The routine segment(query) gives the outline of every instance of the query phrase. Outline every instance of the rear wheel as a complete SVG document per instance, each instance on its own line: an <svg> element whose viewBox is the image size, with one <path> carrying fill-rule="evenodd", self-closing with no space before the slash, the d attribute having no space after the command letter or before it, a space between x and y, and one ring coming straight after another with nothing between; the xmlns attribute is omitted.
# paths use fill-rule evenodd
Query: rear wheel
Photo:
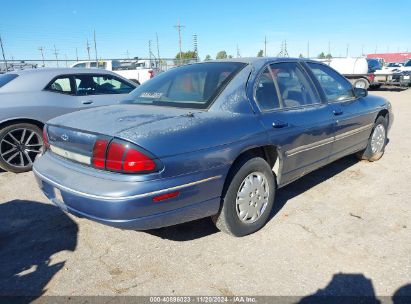
<svg viewBox="0 0 411 304"><path fill-rule="evenodd" d="M35 125L23 123L10 125L0 130L0 167L7 171L18 173L30 171L35 158L38 154L42 152L43 147L42 132L40 128Z"/></svg>
<svg viewBox="0 0 411 304"><path fill-rule="evenodd" d="M371 134L366 149L356 154L359 159L371 161L370 162L378 160L383 156L387 140L387 129L388 123L386 118L380 115L375 122L372 133Z"/></svg>
<svg viewBox="0 0 411 304"><path fill-rule="evenodd" d="M353 86L357 88L361 88L366 90L368 89L370 85L368 80L364 78L360 78L353 81Z"/></svg>
<svg viewBox="0 0 411 304"><path fill-rule="evenodd" d="M236 236L244 236L257 231L263 227L268 219L273 206L275 194L275 186L274 175L270 167L266 161L259 157L243 159L235 165L232 172L229 177L229 183L223 194L221 211L212 218L218 229L229 234Z"/></svg>

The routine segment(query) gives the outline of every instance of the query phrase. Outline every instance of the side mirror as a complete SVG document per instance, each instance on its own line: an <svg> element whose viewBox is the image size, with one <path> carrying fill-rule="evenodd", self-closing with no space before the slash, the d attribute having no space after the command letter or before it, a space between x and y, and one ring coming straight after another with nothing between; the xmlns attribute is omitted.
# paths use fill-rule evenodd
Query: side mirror
<svg viewBox="0 0 411 304"><path fill-rule="evenodd" d="M368 91L366 89L360 88L354 88L354 93L357 98L366 97L368 95Z"/></svg>

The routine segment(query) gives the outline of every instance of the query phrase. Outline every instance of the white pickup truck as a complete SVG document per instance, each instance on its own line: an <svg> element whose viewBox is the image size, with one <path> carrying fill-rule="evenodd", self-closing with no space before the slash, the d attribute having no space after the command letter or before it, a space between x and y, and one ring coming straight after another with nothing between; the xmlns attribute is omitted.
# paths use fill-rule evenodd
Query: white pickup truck
<svg viewBox="0 0 411 304"><path fill-rule="evenodd" d="M150 60L99 60L97 65L95 61L80 61L70 66L73 68L96 68L105 69L113 72L138 84L141 84L155 76L155 72L154 65L150 66Z"/></svg>

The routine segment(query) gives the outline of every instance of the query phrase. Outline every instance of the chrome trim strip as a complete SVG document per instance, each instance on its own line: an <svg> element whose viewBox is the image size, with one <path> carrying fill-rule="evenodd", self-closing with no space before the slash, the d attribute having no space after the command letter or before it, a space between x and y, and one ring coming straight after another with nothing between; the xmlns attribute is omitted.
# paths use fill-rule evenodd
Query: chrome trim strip
<svg viewBox="0 0 411 304"><path fill-rule="evenodd" d="M372 123L356 129L349 131L346 132L338 135L336 135L335 140L336 141L343 139L349 136L357 134L372 128L375 125Z"/></svg>
<svg viewBox="0 0 411 304"><path fill-rule="evenodd" d="M57 147L53 145L50 145L50 150L54 153L62 157L78 162L89 165L91 164L91 157L90 157L73 152Z"/></svg>
<svg viewBox="0 0 411 304"><path fill-rule="evenodd" d="M338 135L334 137L330 137L319 141L298 147L285 152L285 155L288 157L313 149L320 147L324 145L329 144L334 142L345 138L368 130L372 128L374 124L372 123L358 128Z"/></svg>
<svg viewBox="0 0 411 304"><path fill-rule="evenodd" d="M33 171L37 176L51 184L58 189L67 191L72 193L90 198L96 199L109 200L123 200L143 198L145 197L152 196L166 192L174 191L180 189L196 185L206 182L218 179L222 177L222 175L215 176L193 182L177 186L159 190L154 191L135 195L131 196L116 197L95 195L86 193L72 189L71 189L51 180L43 175L33 168Z"/></svg>

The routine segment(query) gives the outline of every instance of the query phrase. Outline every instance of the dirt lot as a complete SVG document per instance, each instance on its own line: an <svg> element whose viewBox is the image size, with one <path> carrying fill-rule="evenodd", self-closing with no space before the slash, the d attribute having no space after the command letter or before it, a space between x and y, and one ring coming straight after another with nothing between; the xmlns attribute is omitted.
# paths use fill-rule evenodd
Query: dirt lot
<svg viewBox="0 0 411 304"><path fill-rule="evenodd" d="M411 89L406 91L380 91L371 93L387 97L394 106L395 121L384 157L376 163L359 162L353 157L347 157L307 176L281 190L277 197L275 215L262 231L244 238L234 238L217 231L208 219L148 232L123 231L66 215L48 202L36 186L32 173L22 174L0 173L0 293L10 292L23 294L70 295L291 295L306 296L317 293L326 294L391 296L401 288L410 294L411 272L411 93Z"/></svg>

